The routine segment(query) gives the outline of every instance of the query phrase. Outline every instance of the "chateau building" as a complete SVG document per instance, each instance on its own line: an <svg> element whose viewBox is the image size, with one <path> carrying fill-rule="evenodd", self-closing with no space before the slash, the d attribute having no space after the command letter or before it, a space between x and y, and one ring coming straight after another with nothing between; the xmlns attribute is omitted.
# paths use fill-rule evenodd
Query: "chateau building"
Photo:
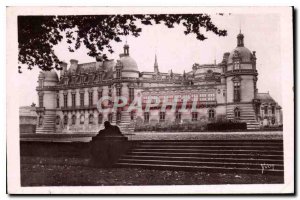
<svg viewBox="0 0 300 200"><path fill-rule="evenodd" d="M244 35L240 32L237 37L237 46L230 52L224 53L222 62L218 64L193 65L191 71L180 74L171 72L167 73L160 72L156 54L153 72L141 72L134 59L130 56L129 45L124 44L124 51L117 62L113 60L104 60L98 57L95 62L81 64L72 59L69 68L67 63L61 63L60 78L55 71L41 72L39 76L37 89L39 100L39 105L36 109L38 117L37 133L67 133L96 132L103 128L103 122L107 120L119 125L124 133L133 131L135 124L178 123L205 123L214 122L222 119L247 122L247 129L258 129L262 126L282 126L281 108L268 93L258 93L257 85L258 75L256 67L256 54L244 46ZM99 100L105 96L113 98L122 96L128 100L123 106L109 112L102 112L99 108ZM145 109L148 103L156 99L167 100L168 104L154 103L149 110ZM136 110L129 110L130 104L137 99L141 99L141 103ZM181 113L182 104L186 106L186 111ZM114 99L105 106L110 107L115 101ZM160 109L165 106L165 110Z"/></svg>

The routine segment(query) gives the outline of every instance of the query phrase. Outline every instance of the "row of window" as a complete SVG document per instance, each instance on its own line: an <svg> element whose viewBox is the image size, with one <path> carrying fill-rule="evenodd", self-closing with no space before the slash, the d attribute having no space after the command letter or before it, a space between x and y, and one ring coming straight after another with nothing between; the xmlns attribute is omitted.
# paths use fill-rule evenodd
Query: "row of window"
<svg viewBox="0 0 300 200"><path fill-rule="evenodd" d="M88 120L89 124L93 124L94 122L94 115L92 114L90 114L88 118ZM63 122L64 125L67 125L69 121L69 117L66 115L64 115ZM77 119L76 115L72 115L71 120L71 124L74 125L76 124L76 119ZM104 115L100 114L98 116L98 124L102 124L103 122L103 116ZM79 122L80 124L84 124L85 118L84 114L83 116L82 114L79 118L80 119ZM59 125L60 123L60 116L57 116L56 119L56 124ZM112 113L108 114L108 119L111 123L112 121Z"/></svg>
<svg viewBox="0 0 300 200"><path fill-rule="evenodd" d="M265 106L261 108L264 110L264 114L267 115L268 115L268 106ZM275 112L275 106L271 106L271 112L274 116Z"/></svg>
<svg viewBox="0 0 300 200"><path fill-rule="evenodd" d="M208 111L208 116L210 120L214 119L215 117L215 110L212 109ZM160 112L159 115L159 120L160 122L164 122L165 120L166 113L164 112ZM144 122L147 123L149 122L150 115L149 112L145 112L144 115ZM176 112L175 115L175 121L179 122L180 120L181 122L181 114L180 112ZM198 112L192 112L192 121L197 121L198 119Z"/></svg>
<svg viewBox="0 0 300 200"><path fill-rule="evenodd" d="M212 109L208 111L208 116L210 120L213 120L215 117L215 110ZM164 112L160 112L159 115L159 120L160 122L164 122L165 121L166 113ZM240 117L240 110L239 108L235 108L234 111L234 115L236 119L239 119ZM147 123L149 122L150 116L149 112L145 112L144 115L144 122ZM180 112L176 112L175 115L175 121L179 122L180 120L181 122L181 114ZM192 121L197 121L198 119L198 112L192 112ZM117 112L116 115L116 119L117 123L120 123L121 121L121 112ZM103 115L100 113L98 116L98 124L102 124L103 120ZM91 114L89 116L89 124L93 124L94 122L94 116L95 115ZM74 125L76 124L76 115L72 115L71 120L71 124ZM63 122L66 126L68 123L68 119L69 119L67 115L65 115L64 118ZM83 116L85 115L81 115L80 118L80 124L84 124L85 117ZM113 114L109 112L108 117L108 121L111 122L112 122L112 118ZM134 112L131 112L130 115L131 120L134 120L135 114ZM59 124L60 122L60 117L58 116L57 115L56 124ZM42 119L41 117L40 120Z"/></svg>
<svg viewBox="0 0 300 200"><path fill-rule="evenodd" d="M88 94L89 96L88 100L88 104L89 106L93 105L93 93L91 90ZM63 105L64 107L68 107L68 94L64 94L63 99ZM71 95L72 101L72 105L70 106L75 107L76 105L76 93L72 93ZM134 99L134 88L129 88L129 99L132 100ZM85 93L81 92L80 95L80 106L84 106L84 99ZM41 94L39 97L39 103L40 107L43 107L43 97ZM102 89L101 91L98 91L98 100L102 98L103 94L103 93ZM121 96L121 88L117 88L116 93L117 96ZM60 106L59 94L58 96L57 94L57 108L61 107ZM110 88L108 91L108 96L112 97L112 92Z"/></svg>

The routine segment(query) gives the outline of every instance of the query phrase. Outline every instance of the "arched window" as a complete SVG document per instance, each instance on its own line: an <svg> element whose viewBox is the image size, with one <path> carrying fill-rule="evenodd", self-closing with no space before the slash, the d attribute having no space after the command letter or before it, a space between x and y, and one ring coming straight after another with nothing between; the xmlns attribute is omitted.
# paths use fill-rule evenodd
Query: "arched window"
<svg viewBox="0 0 300 200"><path fill-rule="evenodd" d="M60 123L60 116L56 116L56 125L59 125Z"/></svg>
<svg viewBox="0 0 300 200"><path fill-rule="evenodd" d="M98 124L102 124L103 119L103 115L100 113L98 116Z"/></svg>
<svg viewBox="0 0 300 200"><path fill-rule="evenodd" d="M68 123L68 116L66 114L64 117L64 125L67 125Z"/></svg>
<svg viewBox="0 0 300 200"><path fill-rule="evenodd" d="M116 78L121 78L121 69L116 69Z"/></svg>
<svg viewBox="0 0 300 200"><path fill-rule="evenodd" d="M43 116L40 116L39 119L39 125L41 126L43 123Z"/></svg>
<svg viewBox="0 0 300 200"><path fill-rule="evenodd" d="M149 112L145 112L144 115L144 123L149 123Z"/></svg>
<svg viewBox="0 0 300 200"><path fill-rule="evenodd" d="M131 111L130 116L131 121L133 121L135 117L135 112L133 111Z"/></svg>
<svg viewBox="0 0 300 200"><path fill-rule="evenodd" d="M240 110L237 106L234 110L234 115L235 119L239 119L240 117Z"/></svg>
<svg viewBox="0 0 300 200"><path fill-rule="evenodd" d="M76 116L74 115L72 115L72 125L75 125L76 123Z"/></svg>
<svg viewBox="0 0 300 200"><path fill-rule="evenodd" d="M119 110L116 114L116 122L119 123L121 122L121 112Z"/></svg>
<svg viewBox="0 0 300 200"><path fill-rule="evenodd" d="M210 109L208 115L209 113L209 119L211 120L215 118L215 111L212 109Z"/></svg>
<svg viewBox="0 0 300 200"><path fill-rule="evenodd" d="M83 114L80 116L80 124L84 124L84 122L85 118Z"/></svg>
<svg viewBox="0 0 300 200"><path fill-rule="evenodd" d="M92 114L90 114L89 117L89 124L93 124L94 119L94 115Z"/></svg>
<svg viewBox="0 0 300 200"><path fill-rule="evenodd" d="M241 61L238 60L234 61L233 66L234 70L239 70L240 68L240 62Z"/></svg>
<svg viewBox="0 0 300 200"><path fill-rule="evenodd" d="M234 102L239 102L240 100L240 82L234 82Z"/></svg>

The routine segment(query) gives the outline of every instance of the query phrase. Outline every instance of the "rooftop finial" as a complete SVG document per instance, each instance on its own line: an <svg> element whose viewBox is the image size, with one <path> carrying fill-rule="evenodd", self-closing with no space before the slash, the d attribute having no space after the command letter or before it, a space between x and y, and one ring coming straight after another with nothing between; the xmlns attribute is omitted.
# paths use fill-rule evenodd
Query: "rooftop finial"
<svg viewBox="0 0 300 200"><path fill-rule="evenodd" d="M239 47L243 47L244 45L244 35L240 32L237 37L237 46Z"/></svg>
<svg viewBox="0 0 300 200"><path fill-rule="evenodd" d="M159 73L158 64L157 60L157 56L155 52L155 58L154 67L154 71L155 73Z"/></svg>
<svg viewBox="0 0 300 200"><path fill-rule="evenodd" d="M124 46L124 55L127 55L128 57L129 53L129 45L127 43L127 38L126 40L126 44Z"/></svg>

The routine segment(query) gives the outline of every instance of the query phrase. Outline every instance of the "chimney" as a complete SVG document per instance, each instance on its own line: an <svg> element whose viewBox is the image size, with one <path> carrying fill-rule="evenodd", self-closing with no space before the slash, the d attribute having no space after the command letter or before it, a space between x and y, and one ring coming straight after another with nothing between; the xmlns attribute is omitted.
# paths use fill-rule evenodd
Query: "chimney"
<svg viewBox="0 0 300 200"><path fill-rule="evenodd" d="M70 67L71 71L76 71L78 64L78 60L72 59L70 61Z"/></svg>
<svg viewBox="0 0 300 200"><path fill-rule="evenodd" d="M103 65L103 58L101 56L97 56L96 59L96 70L102 69L101 68Z"/></svg>
<svg viewBox="0 0 300 200"><path fill-rule="evenodd" d="M60 71L60 76L62 76L66 73L67 69L67 63L63 62L62 63L61 61L60 66L62 69Z"/></svg>
<svg viewBox="0 0 300 200"><path fill-rule="evenodd" d="M227 52L223 54L223 58L222 62L228 63L227 62L230 54L231 53Z"/></svg>

